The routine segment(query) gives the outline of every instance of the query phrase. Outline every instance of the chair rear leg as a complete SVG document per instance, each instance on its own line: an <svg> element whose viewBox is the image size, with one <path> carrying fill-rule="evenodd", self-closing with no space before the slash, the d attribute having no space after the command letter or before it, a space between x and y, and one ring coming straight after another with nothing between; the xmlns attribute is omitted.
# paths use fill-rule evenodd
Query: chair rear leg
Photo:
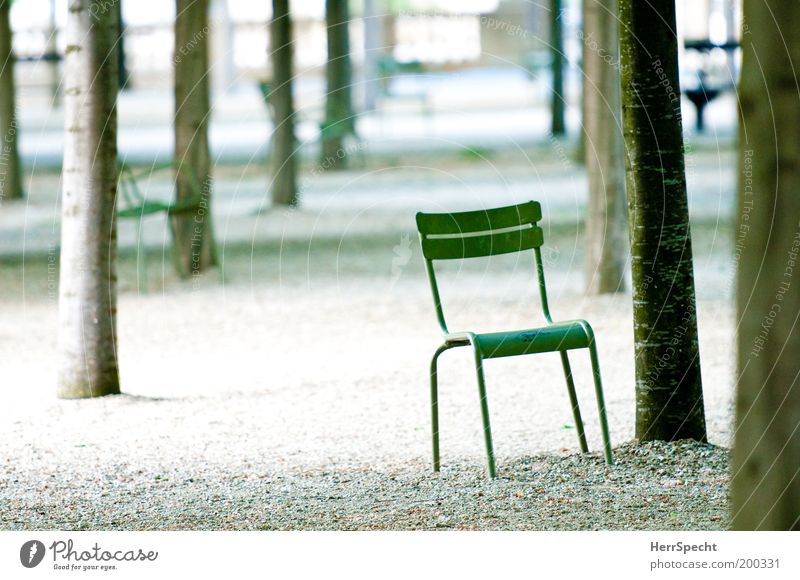
<svg viewBox="0 0 800 580"><path fill-rule="evenodd" d="M491 430L483 367L483 360L477 348L475 348L475 361L479 391L485 442L489 475L492 479L496 477L496 471Z"/></svg>
<svg viewBox="0 0 800 580"><path fill-rule="evenodd" d="M438 408L438 373L437 365L439 356L449 348L444 345L437 349L431 360L430 371L431 399L431 418L432 438L433 466L434 472L438 472L440 468L439 433Z"/></svg>
<svg viewBox="0 0 800 580"><path fill-rule="evenodd" d="M611 446L603 392L598 358L594 341L593 340L589 346L592 367L594 378L595 390L598 408L604 448L604 452L606 463L610 465L614 464Z"/></svg>
<svg viewBox="0 0 800 580"><path fill-rule="evenodd" d="M583 453L588 453L588 446L585 434L584 426L580 411L572 373L567 353L566 351L560 351L561 360L566 380L568 392L574 420L576 427L580 448Z"/></svg>

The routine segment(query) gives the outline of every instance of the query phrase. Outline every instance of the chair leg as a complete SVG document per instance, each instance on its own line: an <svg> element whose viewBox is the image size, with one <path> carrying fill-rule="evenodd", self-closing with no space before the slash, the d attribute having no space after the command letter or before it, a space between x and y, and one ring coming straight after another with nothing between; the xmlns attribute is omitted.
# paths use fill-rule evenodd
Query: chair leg
<svg viewBox="0 0 800 580"><path fill-rule="evenodd" d="M580 411L572 373L567 353L566 351L560 351L561 360L566 380L568 392L574 420L576 427L580 448L583 453L588 453L588 446L585 434L584 426Z"/></svg>
<svg viewBox="0 0 800 580"><path fill-rule="evenodd" d="M430 373L431 397L431 415L432 437L433 463L433 468L436 473L440 470L439 432L438 411L438 385L437 368L438 358L443 352L449 348L445 344L437 349L431 360Z"/></svg>
<svg viewBox="0 0 800 580"><path fill-rule="evenodd" d="M483 359L477 347L474 347L475 353L475 360L482 415L483 428L487 455L487 459L489 475L492 479L496 477L496 470L488 406L483 368Z"/></svg>
<svg viewBox="0 0 800 580"><path fill-rule="evenodd" d="M595 390L598 408L604 448L604 453L607 464L612 465L614 464L607 419L598 358L594 341L592 341L589 346L592 369L594 377Z"/></svg>
<svg viewBox="0 0 800 580"><path fill-rule="evenodd" d="M143 237L143 228L142 217L139 216L136 223L137 227L136 239L137 281L137 293L141 294L148 292L146 255L144 252Z"/></svg>

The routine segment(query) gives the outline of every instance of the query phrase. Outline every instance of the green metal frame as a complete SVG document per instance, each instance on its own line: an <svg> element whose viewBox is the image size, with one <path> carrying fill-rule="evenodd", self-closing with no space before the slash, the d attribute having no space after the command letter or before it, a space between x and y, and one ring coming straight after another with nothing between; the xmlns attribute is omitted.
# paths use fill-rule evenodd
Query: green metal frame
<svg viewBox="0 0 800 580"><path fill-rule="evenodd" d="M554 322L550 313L541 254L543 231L536 223L542 218L540 203L531 201L519 205L467 212L434 214L417 213L416 220L438 322L445 342L435 351L430 364L431 414L434 471L440 470L438 387L437 363L440 355L451 348L470 346L474 354L489 475L494 479L496 470L483 365L484 359L549 352L559 352L566 381L567 388L581 452L589 452L567 351L585 348L589 350L606 462L613 465L613 460L595 338L591 326L584 320ZM546 326L522 330L478 334L471 332L450 332L446 323L433 264L434 260L465 259L531 250L534 256L541 306Z"/></svg>
<svg viewBox="0 0 800 580"><path fill-rule="evenodd" d="M136 243L137 247L137 277L142 283L145 291L148 287L147 278L146 255L143 249L143 242L142 221L145 216L164 212L168 217L199 210L202 200L202 190L201 185L194 171L187 165L174 161L146 168L137 172L124 163L119 163L119 180L116 216L120 219L135 219L137 223ZM167 203L156 200L149 200L141 191L138 185L138 180L161 171L179 171L186 172L189 187L192 193L192 198L183 202ZM174 228L170 225L174 239Z"/></svg>

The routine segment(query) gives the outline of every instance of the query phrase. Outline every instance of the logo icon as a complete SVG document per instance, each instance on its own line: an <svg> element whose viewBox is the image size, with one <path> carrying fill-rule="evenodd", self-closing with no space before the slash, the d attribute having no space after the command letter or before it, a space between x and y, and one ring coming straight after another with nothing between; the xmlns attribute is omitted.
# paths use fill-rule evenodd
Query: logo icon
<svg viewBox="0 0 800 580"><path fill-rule="evenodd" d="M391 264L391 270L392 276L389 287L393 288L400 278L404 268L409 262L413 254L411 247L410 234L402 234L399 243L393 247L393 251L394 255Z"/></svg>
<svg viewBox="0 0 800 580"><path fill-rule="evenodd" d="M32 540L24 543L20 550L20 560L23 566L27 568L33 568L40 564L45 555L45 547L43 543L37 540Z"/></svg>

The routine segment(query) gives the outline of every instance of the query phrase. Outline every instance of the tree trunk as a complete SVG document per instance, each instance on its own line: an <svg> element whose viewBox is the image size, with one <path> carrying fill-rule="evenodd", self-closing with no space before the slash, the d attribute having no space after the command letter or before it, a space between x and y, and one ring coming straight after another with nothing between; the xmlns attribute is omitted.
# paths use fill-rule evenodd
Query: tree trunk
<svg viewBox="0 0 800 580"><path fill-rule="evenodd" d="M563 32L561 16L562 12L562 0L550 0L550 39L551 65L552 80L551 109L552 119L550 132L554 135L563 135L565 131L565 101L563 75L564 61L563 38Z"/></svg>
<svg viewBox="0 0 800 580"><path fill-rule="evenodd" d="M623 119L632 264L636 381L636 437L640 440L706 439L698 341L691 240L686 187L675 30L675 0L619 0Z"/></svg>
<svg viewBox="0 0 800 580"><path fill-rule="evenodd" d="M800 29L787 24L800 22L800 5L796 2L775 3L764 0L748 0L744 6L743 60L739 96L741 119L739 138L740 157L738 216L734 254L738 264L737 287L737 368L736 427L732 459L733 528L740 530L800 530L800 369L798 319L800 312L800 279L795 278L800 250L800 143L796 137L800 121L800 105L795 68L800 59Z"/></svg>
<svg viewBox="0 0 800 580"><path fill-rule="evenodd" d="M622 291L625 286L624 278L627 255L627 233L625 211L625 171L624 167L619 65L619 26L617 16L617 0L584 0L583 75L584 127L586 134L585 156L588 179L588 202L586 224L586 277L588 294L602 294Z"/></svg>
<svg viewBox="0 0 800 580"><path fill-rule="evenodd" d="M23 198L23 190L21 166L18 150L17 139L18 130L15 94L14 68L14 57L12 47L12 33L9 20L11 0L0 0L0 205L6 200Z"/></svg>
<svg viewBox="0 0 800 580"><path fill-rule="evenodd" d="M179 207L189 208L176 213L171 217L175 242L175 263L178 274L183 277L196 277L216 263L213 240L210 206L211 184L208 133L208 124L210 113L208 62L208 0L176 0L175 45L174 59L175 69L175 112L174 117L176 180L176 202Z"/></svg>
<svg viewBox="0 0 800 580"><path fill-rule="evenodd" d="M63 398L83 398L119 393L116 339L116 233L115 204L117 180L117 131L116 100L118 89L118 62L116 56L117 12L101 0L70 0L66 23L65 71L65 115L66 119L63 176L58 338L60 358L57 395Z"/></svg>
<svg viewBox="0 0 800 580"><path fill-rule="evenodd" d="M347 152L344 146L344 137L354 134L354 120L352 104L352 76L349 43L349 13L347 0L326 0L327 48L328 53L326 71L326 91L325 118L322 128L322 137L321 162L325 168L344 168L347 164Z"/></svg>
<svg viewBox="0 0 800 580"><path fill-rule="evenodd" d="M296 182L296 165L297 146L295 136L295 115L293 99L293 52L291 24L288 0L273 0L273 13L270 32L271 40L273 75L271 91L269 96L274 112L275 129L273 136L272 163L273 167L272 200L274 205L296 205L298 201Z"/></svg>

